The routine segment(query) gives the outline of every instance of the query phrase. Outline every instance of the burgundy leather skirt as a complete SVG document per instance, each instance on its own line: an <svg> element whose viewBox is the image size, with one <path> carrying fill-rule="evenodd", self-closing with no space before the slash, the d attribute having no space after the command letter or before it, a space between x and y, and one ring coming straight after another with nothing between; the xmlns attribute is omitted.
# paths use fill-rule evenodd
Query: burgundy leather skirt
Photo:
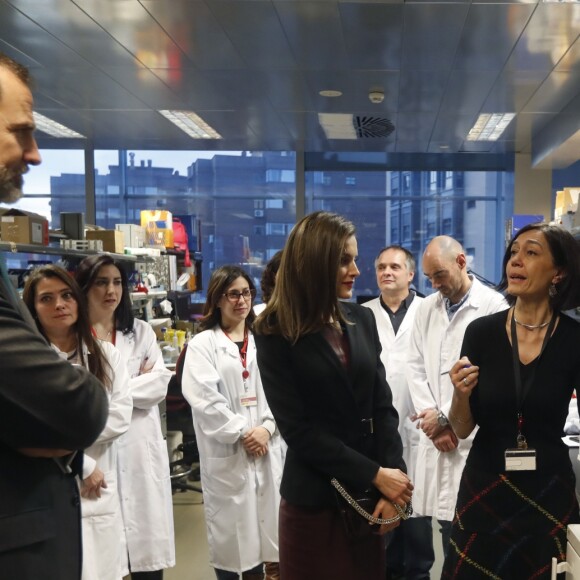
<svg viewBox="0 0 580 580"><path fill-rule="evenodd" d="M281 580L385 580L385 545L383 536L371 535L368 539L353 541L347 537L338 509L322 508L309 508L292 505L282 498L280 506L279 532L280 568Z"/></svg>

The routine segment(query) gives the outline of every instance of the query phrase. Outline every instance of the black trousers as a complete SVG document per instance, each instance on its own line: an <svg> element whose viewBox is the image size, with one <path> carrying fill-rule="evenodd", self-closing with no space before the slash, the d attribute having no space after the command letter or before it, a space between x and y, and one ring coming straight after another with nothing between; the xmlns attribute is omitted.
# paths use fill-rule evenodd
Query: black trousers
<svg viewBox="0 0 580 580"><path fill-rule="evenodd" d="M163 580L163 569L158 571L142 572L131 572L131 580Z"/></svg>

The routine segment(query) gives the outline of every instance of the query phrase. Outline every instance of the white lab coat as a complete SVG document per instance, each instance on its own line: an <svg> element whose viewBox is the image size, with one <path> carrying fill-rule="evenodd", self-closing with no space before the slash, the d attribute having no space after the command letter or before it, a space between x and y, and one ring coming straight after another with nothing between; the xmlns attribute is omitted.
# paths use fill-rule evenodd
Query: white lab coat
<svg viewBox="0 0 580 580"><path fill-rule="evenodd" d="M165 367L154 331L148 323L137 319L134 323L134 332L127 334L116 331L115 344L127 365L129 380L128 384L133 400L131 424L127 432L119 438L118 481L130 567L133 572L161 570L175 565L175 548L171 486L167 448L162 433L158 404L165 399L171 372ZM141 367L154 365L150 372L139 374Z"/></svg>
<svg viewBox="0 0 580 580"><path fill-rule="evenodd" d="M453 393L453 387L448 372L459 358L465 330L469 323L478 318L506 309L508 305L501 294L473 279L470 295L449 322L443 298L439 292L430 295L420 303L416 314L410 341L406 374L413 403L417 412L432 408L438 408L448 415ZM421 430L417 457L413 503L414 510L420 515L433 516L441 520L452 521L461 476L476 430L469 437L459 441L459 447L450 452L439 452Z"/></svg>
<svg viewBox="0 0 580 580"><path fill-rule="evenodd" d="M419 432L411 418L415 411L411 397L405 373L409 348L409 343L415 315L422 298L415 296L396 334L388 314L380 303L380 297L362 304L373 311L382 348L381 360L385 368L387 381L391 389L393 397L393 404L399 415L399 431L403 444L403 455L407 468L407 473L411 481L415 481L415 469L419 439Z"/></svg>
<svg viewBox="0 0 580 580"><path fill-rule="evenodd" d="M217 568L239 573L250 569L265 561L278 561L278 512L280 499L279 488L282 472L279 434L277 429L270 440L268 453L264 457L254 458L246 454L240 438L251 428L263 425L275 430L274 419L266 401L256 359L256 348L253 336L249 335L247 355L248 390L256 392L257 406L243 407L239 397L245 393L242 376L242 366L238 346L229 339L220 328L216 327L196 335L189 343L185 359L182 383L184 395L192 407L200 460L201 477L211 565Z"/></svg>
<svg viewBox="0 0 580 580"><path fill-rule="evenodd" d="M577 394L575 390L570 402L568 415L564 427L564 433L567 435L577 435L580 431L580 419L578 407Z"/></svg>
<svg viewBox="0 0 580 580"><path fill-rule="evenodd" d="M129 428L132 406L132 400L128 387L128 379L126 367L118 350L110 343L99 341L105 356L111 366L113 375L112 388L108 390L109 412L106 425L94 444L85 450L83 464L83 479L89 476L97 467L103 472L107 488L101 488L101 497L97 499L81 498L83 558L82 580L121 580L127 567L127 557L124 542L123 524L117 484L118 438ZM87 361L87 348L83 347L83 359ZM61 352L53 345L54 349L66 359L66 353Z"/></svg>

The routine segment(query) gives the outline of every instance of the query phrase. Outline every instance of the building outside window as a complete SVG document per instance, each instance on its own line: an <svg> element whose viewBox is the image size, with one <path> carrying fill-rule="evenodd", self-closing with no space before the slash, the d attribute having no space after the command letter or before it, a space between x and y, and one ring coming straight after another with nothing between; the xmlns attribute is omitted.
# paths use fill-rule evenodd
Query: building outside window
<svg viewBox="0 0 580 580"><path fill-rule="evenodd" d="M200 225L190 242L201 246L203 278L206 282L214 268L229 263L241 264L251 270L257 284L265 262L283 246L296 219L296 158L293 152L95 151L96 224L111 229L118 223L140 223L140 209L166 209L183 220L191 220ZM307 213L319 209L343 214L356 224L359 244L361 275L355 286L355 294L377 295L374 260L379 249L392 243L402 244L413 252L420 264L425 246L433 236L446 233L478 252L473 265L475 272L497 283L503 246L503 226L513 199L513 172L366 171L314 169L305 173L306 191L305 208ZM51 218L51 227L58 227L61 211L85 212L84 151L52 152L55 164L44 185L32 191L28 186L33 175L43 167L33 168L26 178L25 192L38 196L23 199ZM432 291L419 272L415 282L420 291ZM41 151L44 161L51 155ZM71 155L79 161L71 164Z"/></svg>

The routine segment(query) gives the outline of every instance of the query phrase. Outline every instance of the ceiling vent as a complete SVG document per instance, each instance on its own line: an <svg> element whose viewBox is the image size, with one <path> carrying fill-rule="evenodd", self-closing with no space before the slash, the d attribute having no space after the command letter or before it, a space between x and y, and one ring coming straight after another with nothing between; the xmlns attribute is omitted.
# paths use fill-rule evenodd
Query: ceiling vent
<svg viewBox="0 0 580 580"><path fill-rule="evenodd" d="M396 129L390 119L373 116L353 116L353 124L358 138L387 138Z"/></svg>
<svg viewBox="0 0 580 580"><path fill-rule="evenodd" d="M353 140L367 138L387 138L395 129L394 125L389 119L376 116L367 116L347 114L327 113L318 113L319 121L328 139L338 139Z"/></svg>

